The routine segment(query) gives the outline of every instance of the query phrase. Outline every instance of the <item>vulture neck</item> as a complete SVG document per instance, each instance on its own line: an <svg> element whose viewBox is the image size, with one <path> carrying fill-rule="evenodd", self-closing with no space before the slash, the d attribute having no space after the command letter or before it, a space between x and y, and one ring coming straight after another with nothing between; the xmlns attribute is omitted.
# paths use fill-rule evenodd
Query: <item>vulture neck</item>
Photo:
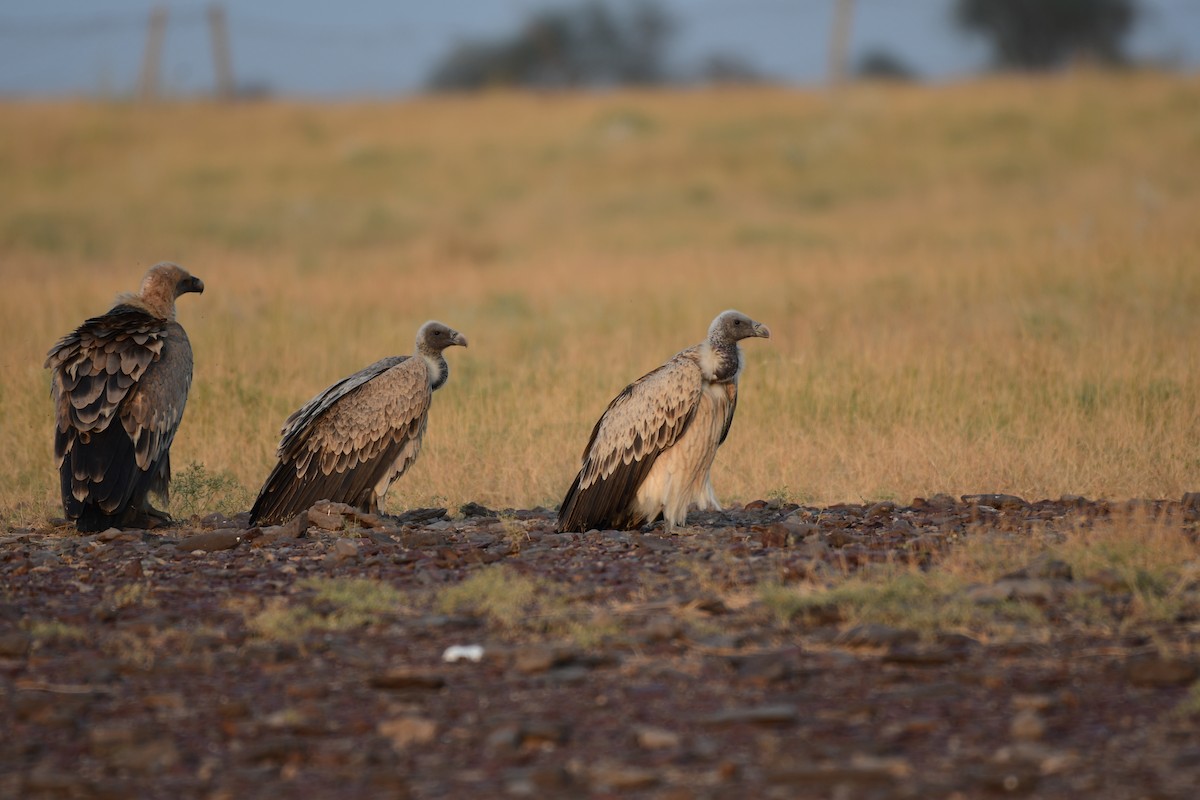
<svg viewBox="0 0 1200 800"><path fill-rule="evenodd" d="M702 347L701 365L706 379L715 382L727 382L736 380L741 370L741 353L736 341L717 338L710 338Z"/></svg>
<svg viewBox="0 0 1200 800"><path fill-rule="evenodd" d="M175 321L175 310L174 297L163 299L152 294L124 293L117 296L113 308L122 307L133 308L144 312L156 318L167 321Z"/></svg>
<svg viewBox="0 0 1200 800"><path fill-rule="evenodd" d="M421 348L420 355L426 363L429 371L431 391L435 391L445 384L449 375L449 366L441 351L434 352Z"/></svg>

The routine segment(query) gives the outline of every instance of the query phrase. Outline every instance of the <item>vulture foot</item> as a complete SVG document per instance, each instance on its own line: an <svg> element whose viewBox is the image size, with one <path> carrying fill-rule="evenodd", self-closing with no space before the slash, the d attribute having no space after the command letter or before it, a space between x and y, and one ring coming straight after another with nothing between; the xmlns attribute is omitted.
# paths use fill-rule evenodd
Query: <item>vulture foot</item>
<svg viewBox="0 0 1200 800"><path fill-rule="evenodd" d="M176 522L169 514L147 505L144 509L136 510L130 509L125 516L122 527L136 528L148 530L173 526Z"/></svg>

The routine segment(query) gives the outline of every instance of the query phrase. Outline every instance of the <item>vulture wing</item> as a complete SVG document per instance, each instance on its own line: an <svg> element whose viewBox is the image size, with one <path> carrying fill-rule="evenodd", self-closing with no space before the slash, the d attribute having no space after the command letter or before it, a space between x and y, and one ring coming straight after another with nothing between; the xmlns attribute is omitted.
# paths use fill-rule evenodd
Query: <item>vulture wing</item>
<svg viewBox="0 0 1200 800"><path fill-rule="evenodd" d="M373 509L388 485L408 468L419 452L431 398L427 365L422 358L394 357L382 360L329 387L287 419L278 451L279 461L263 487L250 516L258 524L279 524L322 499L343 502L360 508Z"/></svg>
<svg viewBox="0 0 1200 800"><path fill-rule="evenodd" d="M583 456L583 465L560 508L558 530L583 531L602 526L631 527L643 523L630 517L637 490L659 455L678 440L693 419L703 387L702 373L694 347L678 354L665 364L626 387L610 404L595 426Z"/></svg>
<svg viewBox="0 0 1200 800"><path fill-rule="evenodd" d="M44 366L52 370L52 393L56 410L55 457L61 474L65 511L76 519L90 503L109 515L122 511L134 497L152 489L165 497L169 480L169 450L182 417L192 376L192 351L183 327L129 307L119 306L108 313L88 320L50 350Z"/></svg>

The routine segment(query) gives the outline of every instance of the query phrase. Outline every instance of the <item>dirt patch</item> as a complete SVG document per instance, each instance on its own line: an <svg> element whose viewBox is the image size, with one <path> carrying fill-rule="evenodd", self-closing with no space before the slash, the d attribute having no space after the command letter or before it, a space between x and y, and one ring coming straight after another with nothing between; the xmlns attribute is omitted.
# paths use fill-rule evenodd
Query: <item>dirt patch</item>
<svg viewBox="0 0 1200 800"><path fill-rule="evenodd" d="M757 502L731 513L698 515L679 536L650 531L556 534L548 510L494 512L472 504L451 518L438 508L379 518L328 505L282 528L257 529L216 515L169 532L111 531L84 537L67 528L8 531L0 542L0 795L17 797L279 797L637 796L669 798L975 796L1191 797L1200 781L1200 624L1200 562L1196 561L1197 500L1108 503L1069 497L1031 503L1005 494L815 508ZM990 575L962 567L960 554L979 542L1028 556L1020 567ZM1131 555L1104 555L1135 530L1151 531ZM1160 568L1136 560L1150 550L1167 554ZM945 571L954 581L920 583Z"/></svg>

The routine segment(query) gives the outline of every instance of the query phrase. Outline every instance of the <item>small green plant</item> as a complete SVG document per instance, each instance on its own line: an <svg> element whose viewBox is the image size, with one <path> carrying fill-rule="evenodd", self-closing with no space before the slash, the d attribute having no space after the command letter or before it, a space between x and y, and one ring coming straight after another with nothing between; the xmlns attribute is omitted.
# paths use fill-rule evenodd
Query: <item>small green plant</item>
<svg viewBox="0 0 1200 800"><path fill-rule="evenodd" d="M210 473L202 463L192 462L173 478L171 485L175 515L184 518L216 511L230 513L242 510L247 504L248 494L230 471Z"/></svg>
<svg viewBox="0 0 1200 800"><path fill-rule="evenodd" d="M1172 712L1174 716L1181 717L1200 715L1200 681L1196 681L1190 687L1187 693L1173 709Z"/></svg>
<svg viewBox="0 0 1200 800"><path fill-rule="evenodd" d="M153 601L149 598L150 588L147 583L133 583L119 586L106 593L105 601L114 609L120 609L143 605L152 605Z"/></svg>
<svg viewBox="0 0 1200 800"><path fill-rule="evenodd" d="M86 630L79 626L73 625L56 620L31 620L27 626L27 631L34 640L39 642L62 641L77 641L85 639L87 635Z"/></svg>
<svg viewBox="0 0 1200 800"><path fill-rule="evenodd" d="M445 613L469 613L482 617L499 628L509 631L565 638L582 647L590 647L619 634L621 624L604 609L571 601L562 588L551 582L522 575L502 564L485 568L462 582L442 590L436 598L436 606Z"/></svg>
<svg viewBox="0 0 1200 800"><path fill-rule="evenodd" d="M149 671L154 667L160 651L159 640L155 633L144 635L128 630L118 629L104 638L101 647L103 652L123 664L140 670Z"/></svg>
<svg viewBox="0 0 1200 800"><path fill-rule="evenodd" d="M791 493L787 485L783 485L772 489L767 492L766 498L773 507L780 507L789 503L791 497Z"/></svg>
<svg viewBox="0 0 1200 800"><path fill-rule="evenodd" d="M532 620L545 618L554 605L554 592L545 582L519 574L506 566L495 566L480 571L458 584L444 589L439 595L437 602L438 608L447 613L466 612L482 616L503 627L514 628L527 627Z"/></svg>
<svg viewBox="0 0 1200 800"><path fill-rule="evenodd" d="M519 550L522 545L529 541L529 535L526 529L512 512L502 512L499 516L500 523L503 528L504 534L509 543L515 550Z"/></svg>
<svg viewBox="0 0 1200 800"><path fill-rule="evenodd" d="M300 581L299 588L313 590L312 594L293 604L280 597L270 601L260 610L248 616L247 625L264 638L286 641L299 641L313 631L339 631L363 628L395 612L405 599L404 594L388 584L379 581L363 579L325 579L315 578Z"/></svg>
<svg viewBox="0 0 1200 800"><path fill-rule="evenodd" d="M975 633L1002 634L1014 627L1044 624L1045 620L1040 609L1028 602L1012 601L984 604L974 602L965 592L972 581L987 573L977 561L980 553L969 554L958 564L942 564L928 570L906 564L883 564L874 569L837 576L824 586L803 585L795 588L770 583L760 586L760 602L780 620L787 621L818 613L824 616L834 609L839 618L851 624L876 623L913 629L928 637L942 632L963 631Z"/></svg>
<svg viewBox="0 0 1200 800"><path fill-rule="evenodd" d="M1200 564L1200 547L1170 525L1136 517L1087 530L1077 530L1062 544L1053 549L1057 557L1071 564L1077 579L1100 579L1128 597L1128 602L1116 604L1075 599L1071 606L1089 623L1111 626L1123 632L1141 625L1169 622L1190 611L1195 603L1189 588L1195 579L1196 564Z"/></svg>

